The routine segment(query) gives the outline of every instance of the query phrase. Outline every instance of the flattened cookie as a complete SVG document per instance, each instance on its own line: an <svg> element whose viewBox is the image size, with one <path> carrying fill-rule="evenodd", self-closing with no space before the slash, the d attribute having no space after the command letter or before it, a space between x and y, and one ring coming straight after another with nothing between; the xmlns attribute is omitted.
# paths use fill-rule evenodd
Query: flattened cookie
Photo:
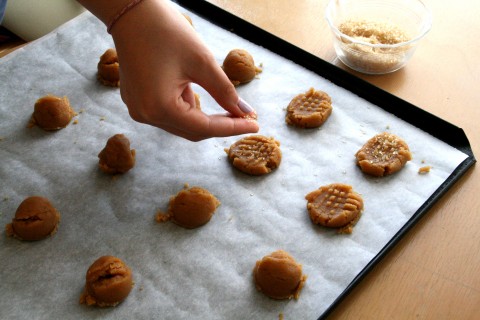
<svg viewBox="0 0 480 320"><path fill-rule="evenodd" d="M315 128L320 126L328 119L332 112L331 99L329 95L323 91L315 90L314 88L310 88L306 93L298 95L292 99L287 108L287 112L285 120L287 124L303 128Z"/></svg>
<svg viewBox="0 0 480 320"><path fill-rule="evenodd" d="M97 65L97 78L102 84L106 86L119 87L120 83L119 70L119 63L117 53L115 49L111 48L106 50L100 58L100 60Z"/></svg>
<svg viewBox="0 0 480 320"><path fill-rule="evenodd" d="M338 232L347 233L351 233L354 225L358 220L363 209L363 199L358 193L354 192L350 185L338 183L334 183L329 185L323 186L316 190L306 195L308 213L313 223L328 227L337 228L341 228Z"/></svg>
<svg viewBox="0 0 480 320"><path fill-rule="evenodd" d="M170 220L180 226L186 228L190 229L199 227L209 222L216 209L220 204L220 201L207 190L199 187L188 188L186 185L186 188L170 199L169 206L167 215L161 212L157 212L156 219L157 222L165 222Z"/></svg>
<svg viewBox="0 0 480 320"><path fill-rule="evenodd" d="M357 163L363 172L377 177L384 176L394 173L403 168L407 161L411 160L412 158L409 148L405 141L393 134L383 132L368 140L356 154Z"/></svg>
<svg viewBox="0 0 480 320"><path fill-rule="evenodd" d="M263 175L269 173L280 165L282 154L280 148L280 142L276 141L273 137L269 138L261 135L253 135L244 138L234 143L227 149L225 149L229 159L234 167L243 172L252 175Z"/></svg>

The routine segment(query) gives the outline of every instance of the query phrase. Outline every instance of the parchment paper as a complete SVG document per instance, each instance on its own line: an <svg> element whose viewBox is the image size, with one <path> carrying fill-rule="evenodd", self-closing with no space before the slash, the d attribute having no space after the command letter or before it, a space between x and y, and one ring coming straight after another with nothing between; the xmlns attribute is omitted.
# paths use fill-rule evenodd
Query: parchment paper
<svg viewBox="0 0 480 320"><path fill-rule="evenodd" d="M61 213L61 225L53 237L37 242L24 242L3 236L0 251L0 319L277 319L281 312L288 319L316 319L322 313L464 159L466 155L325 79L261 47L257 46L189 12L197 31L214 53L219 65L232 48L245 48L264 69L255 81L238 88L239 94L257 109L262 134L281 141L283 160L279 169L264 177L251 177L232 169L223 150L241 137L218 138L195 143L170 135L157 128L137 123L130 118L117 89L105 87L96 81L96 65L101 54L113 44L103 25L89 13L84 13L52 33L0 60L0 197L1 225L9 223L21 201L30 194L48 197ZM334 182L349 183L364 199L366 209L351 235L343 235L312 224L307 213L305 195L323 185ZM101 255L114 255L124 260L132 268L135 285L127 299L115 308L91 308L79 304L87 268ZM269 299L255 289L251 273L256 261L278 249L285 249L301 264L308 278L299 300L279 301ZM355 164L354 154L371 136L384 131L395 133L407 141L414 157L401 172L385 178L373 178L363 175ZM222 202L209 224L197 229L187 230L172 223L158 224L154 221L156 210L167 210L169 197L181 190L185 183L206 188ZM300 130L285 125L285 109L292 97L312 87L328 92L333 101L333 113L321 129ZM69 97L79 122L57 132L46 132L37 127L26 128L36 99L49 93ZM99 171L97 156L109 137L117 133L126 134L137 153L137 164L130 172L113 178ZM205 113L223 112L202 88L195 86ZM418 175L418 168L426 165L433 166L430 174Z"/></svg>

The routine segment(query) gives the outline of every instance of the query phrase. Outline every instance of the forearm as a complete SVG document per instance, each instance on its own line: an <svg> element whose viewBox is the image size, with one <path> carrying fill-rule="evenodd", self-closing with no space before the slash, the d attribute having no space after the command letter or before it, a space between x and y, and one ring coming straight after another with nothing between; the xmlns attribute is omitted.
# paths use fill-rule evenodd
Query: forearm
<svg viewBox="0 0 480 320"><path fill-rule="evenodd" d="M77 0L81 5L91 12L106 25L108 26L117 14L121 12L123 8L129 5L134 0ZM165 0L157 0L155 1L165 2Z"/></svg>

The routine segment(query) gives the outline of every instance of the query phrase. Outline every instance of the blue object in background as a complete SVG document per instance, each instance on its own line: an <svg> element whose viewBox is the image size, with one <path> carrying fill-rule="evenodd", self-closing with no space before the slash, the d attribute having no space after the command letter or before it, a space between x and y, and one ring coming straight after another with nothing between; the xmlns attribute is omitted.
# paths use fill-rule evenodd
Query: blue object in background
<svg viewBox="0 0 480 320"><path fill-rule="evenodd" d="M0 24L2 23L6 7L7 0L0 0Z"/></svg>

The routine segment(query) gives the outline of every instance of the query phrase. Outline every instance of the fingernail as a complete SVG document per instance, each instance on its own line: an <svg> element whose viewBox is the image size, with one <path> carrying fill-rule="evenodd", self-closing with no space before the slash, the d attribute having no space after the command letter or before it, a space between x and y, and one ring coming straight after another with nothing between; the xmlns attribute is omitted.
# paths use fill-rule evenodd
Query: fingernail
<svg viewBox="0 0 480 320"><path fill-rule="evenodd" d="M239 98L238 104L237 104L240 109L246 114L247 114L251 113L255 111L246 101L241 98Z"/></svg>

